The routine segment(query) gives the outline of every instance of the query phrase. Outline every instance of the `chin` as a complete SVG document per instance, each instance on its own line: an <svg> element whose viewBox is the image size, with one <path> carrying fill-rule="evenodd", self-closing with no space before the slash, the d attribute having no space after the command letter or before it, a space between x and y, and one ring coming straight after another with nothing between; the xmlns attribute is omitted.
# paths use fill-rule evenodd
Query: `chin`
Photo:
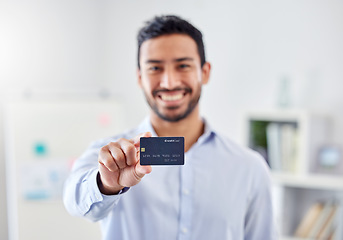
<svg viewBox="0 0 343 240"><path fill-rule="evenodd" d="M155 112L158 116L160 118L168 122L177 122L182 120L188 117L192 111L194 109L188 109L185 111L180 113L168 114L161 113L160 111L155 111Z"/></svg>

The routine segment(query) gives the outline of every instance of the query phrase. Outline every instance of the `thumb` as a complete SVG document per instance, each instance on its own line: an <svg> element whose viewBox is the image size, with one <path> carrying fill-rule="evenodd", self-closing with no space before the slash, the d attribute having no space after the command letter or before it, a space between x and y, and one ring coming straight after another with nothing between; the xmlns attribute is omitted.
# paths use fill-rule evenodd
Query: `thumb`
<svg viewBox="0 0 343 240"><path fill-rule="evenodd" d="M152 133L150 132L146 132L141 134L140 134L135 137L132 139L131 140L132 144L133 143L137 149L137 146L139 149L140 143L140 138L143 137L151 137L152 135Z"/></svg>
<svg viewBox="0 0 343 240"><path fill-rule="evenodd" d="M133 143L137 150L137 162L134 169L134 172L137 178L140 179L144 177L146 175L144 174L148 174L152 171L152 167L149 165L143 165L145 166L140 165L140 138L143 137L150 137L153 135L149 132L145 132L145 133L140 134L132 139L131 140L132 144Z"/></svg>
<svg viewBox="0 0 343 240"><path fill-rule="evenodd" d="M136 175L139 179L143 178L146 174L148 174L152 171L152 167L149 165L143 165L145 166L140 165L140 164L139 160L136 165L134 170L135 170Z"/></svg>

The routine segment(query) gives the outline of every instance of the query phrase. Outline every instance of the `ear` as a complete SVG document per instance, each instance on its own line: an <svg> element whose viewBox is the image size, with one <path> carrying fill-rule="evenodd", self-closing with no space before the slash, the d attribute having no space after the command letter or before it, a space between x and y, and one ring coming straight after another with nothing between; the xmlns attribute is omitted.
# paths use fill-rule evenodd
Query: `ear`
<svg viewBox="0 0 343 240"><path fill-rule="evenodd" d="M136 72L138 84L140 87L141 89L142 87L142 82L141 71L138 67Z"/></svg>
<svg viewBox="0 0 343 240"><path fill-rule="evenodd" d="M209 80L210 77L211 65L209 62L205 62L202 68L202 84L207 84Z"/></svg>

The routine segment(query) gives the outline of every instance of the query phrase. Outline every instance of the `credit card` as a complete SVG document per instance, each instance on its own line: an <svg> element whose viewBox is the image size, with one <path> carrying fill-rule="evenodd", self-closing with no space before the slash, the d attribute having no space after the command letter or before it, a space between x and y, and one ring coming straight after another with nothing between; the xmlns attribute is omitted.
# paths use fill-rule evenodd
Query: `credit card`
<svg viewBox="0 0 343 240"><path fill-rule="evenodd" d="M140 164L143 165L184 165L184 137L140 137Z"/></svg>

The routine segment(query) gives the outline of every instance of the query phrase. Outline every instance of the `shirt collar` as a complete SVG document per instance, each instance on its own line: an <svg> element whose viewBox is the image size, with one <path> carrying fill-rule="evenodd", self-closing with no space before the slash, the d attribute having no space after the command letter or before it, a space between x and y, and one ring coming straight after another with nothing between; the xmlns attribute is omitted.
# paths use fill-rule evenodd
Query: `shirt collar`
<svg viewBox="0 0 343 240"><path fill-rule="evenodd" d="M208 122L205 118L202 118L202 119L204 123L204 132L199 138L197 142L199 143L197 144L200 144L204 142L212 136L212 134L215 134L215 132L211 125Z"/></svg>

